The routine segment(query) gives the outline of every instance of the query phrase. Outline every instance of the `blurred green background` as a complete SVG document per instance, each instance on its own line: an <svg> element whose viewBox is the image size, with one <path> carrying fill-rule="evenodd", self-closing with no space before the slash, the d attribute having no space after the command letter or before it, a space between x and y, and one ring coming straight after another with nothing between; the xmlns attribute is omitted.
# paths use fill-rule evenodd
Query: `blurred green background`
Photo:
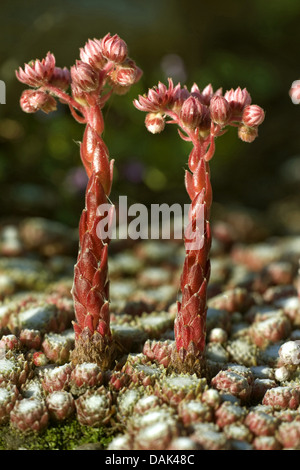
<svg viewBox="0 0 300 470"><path fill-rule="evenodd" d="M211 1L152 0L147 2L139 0L67 0L61 1L1 0L0 79L6 82L6 105L0 105L0 214L2 218L21 218L29 215L47 217L76 227L82 209L86 180L80 161L77 142L81 140L83 127L71 118L66 108L61 105L56 113L27 115L19 109L19 98L24 86L15 79L14 69L32 59L44 57L49 50L55 54L58 66L71 66L79 56L79 50L89 38L101 38L108 32L119 34L128 44L130 55L144 71L142 79L126 96L114 96L104 109L106 127L104 139L117 163L111 200L116 201L119 194L128 195L130 202L153 203L173 202L189 203L183 183L184 171L191 145L180 140L174 127L169 125L162 134L152 136L144 127L144 115L133 107L132 100L160 81L166 82L168 75L190 88L195 81L202 89L210 82L215 89L221 87L225 90L239 86L248 88L254 102L266 110L266 119L259 131L259 136L253 144L246 144L238 139L236 129L232 129L216 142L216 153L211 165L215 206L220 208L241 205L257 211L271 223L275 232L297 232L300 228L299 211L300 155L300 108L292 104L288 94L292 82L300 77L300 67L298 49L300 42L300 0L219 0Z"/></svg>

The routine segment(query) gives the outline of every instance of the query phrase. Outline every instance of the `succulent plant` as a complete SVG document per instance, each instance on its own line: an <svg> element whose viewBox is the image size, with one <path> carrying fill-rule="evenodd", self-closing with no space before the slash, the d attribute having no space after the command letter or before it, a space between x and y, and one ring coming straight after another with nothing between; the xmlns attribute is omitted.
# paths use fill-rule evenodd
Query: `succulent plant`
<svg viewBox="0 0 300 470"><path fill-rule="evenodd" d="M15 427L21 431L34 431L38 432L41 431L47 427L49 418L48 412L44 401L40 400L36 398L25 398L21 400L16 402L14 407L10 415L10 421L13 427Z"/></svg>
<svg viewBox="0 0 300 470"><path fill-rule="evenodd" d="M51 393L55 391L59 391L66 390L69 386L72 369L71 365L67 363L67 364L61 366L55 367L51 367L45 368L42 374L42 386L46 392Z"/></svg>
<svg viewBox="0 0 300 470"><path fill-rule="evenodd" d="M259 436L255 438L253 442L253 446L255 450L281 450L282 448L279 442L275 437L271 436Z"/></svg>
<svg viewBox="0 0 300 470"><path fill-rule="evenodd" d="M226 437L225 433L219 431L217 426L212 423L196 423L194 426L194 432L190 435L191 439L200 445L202 449L207 450L230 450L230 441Z"/></svg>
<svg viewBox="0 0 300 470"><path fill-rule="evenodd" d="M34 349L38 350L40 348L42 341L42 336L40 330L24 329L22 330L21 330L19 335L19 339L22 344L23 345L29 349Z"/></svg>
<svg viewBox="0 0 300 470"><path fill-rule="evenodd" d="M61 421L65 420L69 418L74 414L75 410L75 403L73 398L71 394L65 391L56 391L58 392L53 392L49 394L46 398L46 403L48 410L50 418L55 421Z"/></svg>
<svg viewBox="0 0 300 470"><path fill-rule="evenodd" d="M23 355L19 354L15 356L13 353L7 353L5 357L0 360L0 383L9 383L17 385L17 386L23 384L29 376L31 372L29 364L25 359Z"/></svg>
<svg viewBox="0 0 300 470"><path fill-rule="evenodd" d="M162 401L155 395L145 395L147 396L142 396L135 404L133 408L133 414L140 415L144 414L146 412L151 409L159 407L162 405Z"/></svg>
<svg viewBox="0 0 300 470"><path fill-rule="evenodd" d="M133 414L127 423L129 433L134 437L134 447L143 450L153 449L163 449L167 447L173 438L179 436L180 424L173 409L166 405L162 405L162 406L150 409L141 415L137 414Z"/></svg>
<svg viewBox="0 0 300 470"><path fill-rule="evenodd" d="M173 373L165 377L160 378L156 383L154 389L157 396L161 398L164 402L174 406L176 406L184 399L188 400L195 399L201 396L203 392L207 389L207 383L205 378L200 379L194 373L193 375L187 374L177 374Z"/></svg>
<svg viewBox="0 0 300 470"><path fill-rule="evenodd" d="M169 340L170 341L165 341L147 340L144 345L143 350L143 354L151 361L155 361L163 366L167 368L170 364L171 360L171 354L174 347L174 342Z"/></svg>
<svg viewBox="0 0 300 470"><path fill-rule="evenodd" d="M133 436L128 433L124 433L113 438L113 440L109 443L108 448L108 450L132 450L133 448Z"/></svg>
<svg viewBox="0 0 300 470"><path fill-rule="evenodd" d="M132 415L133 410L136 404L145 394L145 387L135 387L133 388L125 388L121 390L117 397L116 401L117 415L117 419L122 423L127 423L129 416Z"/></svg>
<svg viewBox="0 0 300 470"><path fill-rule="evenodd" d="M112 396L110 392L105 389L106 388L102 386L96 390L87 390L85 393L75 400L76 411L77 413L77 418L80 424L87 426L99 427L108 424L115 412L115 408L112 404Z"/></svg>
<svg viewBox="0 0 300 470"><path fill-rule="evenodd" d="M277 409L284 409L288 408L294 410L298 408L300 404L300 388L294 387L284 386L286 387L275 387L267 390L264 396L262 403L265 405L270 405Z"/></svg>
<svg viewBox="0 0 300 470"><path fill-rule="evenodd" d="M77 364L72 371L70 377L70 386L71 390L74 395L80 395L84 393L88 388L97 387L97 388L101 386L103 382L103 374L100 368L97 364L93 363L84 363L80 364Z"/></svg>
<svg viewBox="0 0 300 470"><path fill-rule="evenodd" d="M238 405L234 404L227 401L224 401L219 408L215 411L216 420L216 424L221 428L229 425L235 423L243 423L247 414L247 410Z"/></svg>
<svg viewBox="0 0 300 470"><path fill-rule="evenodd" d="M185 427L187 427L196 422L211 422L213 418L213 411L207 404L202 402L198 400L184 400L179 403L178 408L178 414L183 423Z"/></svg>
<svg viewBox="0 0 300 470"><path fill-rule="evenodd" d="M0 425L6 424L9 420L11 410L12 410L19 395L19 391L15 385L7 383L2 383L0 386Z"/></svg>
<svg viewBox="0 0 300 470"><path fill-rule="evenodd" d="M21 343L19 339L15 335L11 334L9 335L3 335L0 341L0 350L20 350L21 348Z"/></svg>
<svg viewBox="0 0 300 470"><path fill-rule="evenodd" d="M294 421L290 423L284 423L280 424L276 437L281 444L282 444L283 448L293 449L297 449L298 450L300 446L300 422L298 421Z"/></svg>
<svg viewBox="0 0 300 470"><path fill-rule="evenodd" d="M174 422L170 422L167 420L165 421L159 421L144 427L138 431L135 435L134 441L134 445L135 449L140 450L165 450L170 445L174 438L178 436L179 432L178 428Z"/></svg>
<svg viewBox="0 0 300 470"><path fill-rule="evenodd" d="M249 427L250 431L257 436L274 436L277 429L280 423L280 422L277 418L270 415L261 411L251 411L247 416L245 420L245 424Z"/></svg>
<svg viewBox="0 0 300 470"><path fill-rule="evenodd" d="M225 392L230 393L239 398L243 400L247 400L250 396L252 391L251 386L248 382L247 378L240 374L229 370L221 371L212 379L211 384L219 390Z"/></svg>
<svg viewBox="0 0 300 470"><path fill-rule="evenodd" d="M145 387L155 385L156 380L160 378L164 371L163 366L158 366L147 361L147 359L144 355L140 355L132 356L130 355L122 369L122 372L127 374L132 382L138 386L141 385Z"/></svg>
<svg viewBox="0 0 300 470"><path fill-rule="evenodd" d="M68 336L68 330L60 334L54 333L49 333L45 335L42 345L42 349L47 357L51 362L55 362L56 364L61 365L67 362L69 362L70 358L70 353L74 346L74 340Z"/></svg>
<svg viewBox="0 0 300 470"><path fill-rule="evenodd" d="M33 398L43 399L44 397L44 390L40 381L39 377L34 377L34 378L27 380L20 388L21 395L25 398L30 398L35 397Z"/></svg>

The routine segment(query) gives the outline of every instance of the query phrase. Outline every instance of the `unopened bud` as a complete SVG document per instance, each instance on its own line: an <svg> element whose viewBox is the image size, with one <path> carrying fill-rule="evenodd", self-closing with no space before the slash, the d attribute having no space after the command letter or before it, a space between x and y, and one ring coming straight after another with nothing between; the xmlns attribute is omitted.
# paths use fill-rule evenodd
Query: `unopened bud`
<svg viewBox="0 0 300 470"><path fill-rule="evenodd" d="M71 76L69 71L65 66L63 69L58 67L55 67L50 82L50 84L65 91L67 90L70 84L71 80Z"/></svg>
<svg viewBox="0 0 300 470"><path fill-rule="evenodd" d="M160 113L148 113L146 116L145 120L145 124L148 131L154 134L159 133L164 130L165 126L165 121L163 117Z"/></svg>
<svg viewBox="0 0 300 470"><path fill-rule="evenodd" d="M80 49L80 59L84 62L90 65L94 68L101 70L105 64L107 60L103 57L102 50L101 41L97 39L91 40L89 39L88 41L83 48Z"/></svg>
<svg viewBox="0 0 300 470"><path fill-rule="evenodd" d="M198 99L192 96L190 96L183 104L180 113L180 118L184 125L193 129L200 125L201 119L203 115L203 106L199 101Z"/></svg>
<svg viewBox="0 0 300 470"><path fill-rule="evenodd" d="M53 97L46 93L38 90L25 90L22 94L20 100L20 105L23 111L27 113L34 113L40 110L44 111L47 114L52 111L56 110L56 101Z"/></svg>
<svg viewBox="0 0 300 470"><path fill-rule="evenodd" d="M253 142L258 135L258 131L256 127L249 127L245 125L240 125L238 128L238 137L245 142L251 143L252 142Z"/></svg>
<svg viewBox="0 0 300 470"><path fill-rule="evenodd" d="M244 109L242 117L242 122L247 126L251 127L255 127L259 125L264 121L265 115L264 111L260 106L256 105L249 105L244 108Z"/></svg>
<svg viewBox="0 0 300 470"><path fill-rule="evenodd" d="M230 106L227 100L222 96L213 96L210 102L210 114L212 121L221 126L224 126L227 122L230 116L231 112Z"/></svg>
<svg viewBox="0 0 300 470"><path fill-rule="evenodd" d="M72 82L75 86L83 91L88 93L93 91L97 89L99 82L98 74L96 70L95 70L88 64L81 61L77 61L75 65L71 69L71 74Z"/></svg>
<svg viewBox="0 0 300 470"><path fill-rule="evenodd" d="M117 35L112 36L108 34L102 39L101 43L102 53L105 58L113 62L120 63L124 62L127 56L128 52L127 44Z"/></svg>
<svg viewBox="0 0 300 470"><path fill-rule="evenodd" d="M190 93L186 87L182 88L181 87L179 83L174 89L172 95L172 99L171 106L173 111L178 112L179 112L184 102L190 97Z"/></svg>
<svg viewBox="0 0 300 470"><path fill-rule="evenodd" d="M228 102L230 104L231 110L234 115L240 115L245 107L246 106L251 104L251 97L246 88L242 90L239 86L236 90L232 89L226 92L224 96L224 97Z"/></svg>
<svg viewBox="0 0 300 470"><path fill-rule="evenodd" d="M213 93L213 88L211 84L209 84L202 90L201 95L201 102L206 105L208 106L210 103L212 96L213 98L214 91Z"/></svg>
<svg viewBox="0 0 300 470"><path fill-rule="evenodd" d="M16 75L19 81L28 85L32 87L37 87L42 86L48 82L51 78L54 71L55 65L55 58L49 51L45 59L32 61L25 65L23 70L20 66L19 71L16 71Z"/></svg>
<svg viewBox="0 0 300 470"><path fill-rule="evenodd" d="M114 84L122 86L130 86L136 82L137 70L135 67L125 66L125 68L122 64L122 66L118 66L111 72L110 77Z"/></svg>

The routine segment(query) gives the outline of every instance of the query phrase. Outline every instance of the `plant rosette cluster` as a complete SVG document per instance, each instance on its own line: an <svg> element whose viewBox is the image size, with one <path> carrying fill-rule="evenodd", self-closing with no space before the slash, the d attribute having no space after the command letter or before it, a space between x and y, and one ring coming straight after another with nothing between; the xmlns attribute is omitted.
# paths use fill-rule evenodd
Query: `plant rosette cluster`
<svg viewBox="0 0 300 470"><path fill-rule="evenodd" d="M174 86L173 81L169 78L167 87L163 82L150 89L147 94L139 96L133 103L137 109L146 113L145 124L149 132L156 134L164 130L166 123L177 124L180 138L193 144L188 161L188 168L185 172L185 186L191 201L188 225L185 231L185 249L186 253L181 280L182 301L177 303L178 309L174 327L176 344L172 356L172 367L178 372L189 372L194 371L201 375L205 368L204 357L206 329L207 297L207 287L210 276L210 261L209 257L211 244L210 213L212 198L209 163L215 152L215 139L223 134L228 126L237 126L239 138L246 142L253 142L258 134L258 128L264 120L265 114L261 107L251 103L252 99L248 91L239 87L228 91L223 95L222 88L215 91L210 84L201 91L195 83L190 90L178 84Z"/></svg>

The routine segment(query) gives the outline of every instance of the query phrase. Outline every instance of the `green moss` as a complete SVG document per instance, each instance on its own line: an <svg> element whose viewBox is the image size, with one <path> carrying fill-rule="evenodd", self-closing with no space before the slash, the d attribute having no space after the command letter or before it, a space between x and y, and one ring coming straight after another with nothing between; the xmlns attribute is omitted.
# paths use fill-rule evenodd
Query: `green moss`
<svg viewBox="0 0 300 470"><path fill-rule="evenodd" d="M22 448L29 450L72 450L81 445L89 443L100 443L104 449L106 448L113 437L113 432L111 428L94 428L80 425L76 419L66 424L50 425L44 433L38 434L34 432L24 433L13 429L8 425L0 428L0 450L17 450Z"/></svg>

